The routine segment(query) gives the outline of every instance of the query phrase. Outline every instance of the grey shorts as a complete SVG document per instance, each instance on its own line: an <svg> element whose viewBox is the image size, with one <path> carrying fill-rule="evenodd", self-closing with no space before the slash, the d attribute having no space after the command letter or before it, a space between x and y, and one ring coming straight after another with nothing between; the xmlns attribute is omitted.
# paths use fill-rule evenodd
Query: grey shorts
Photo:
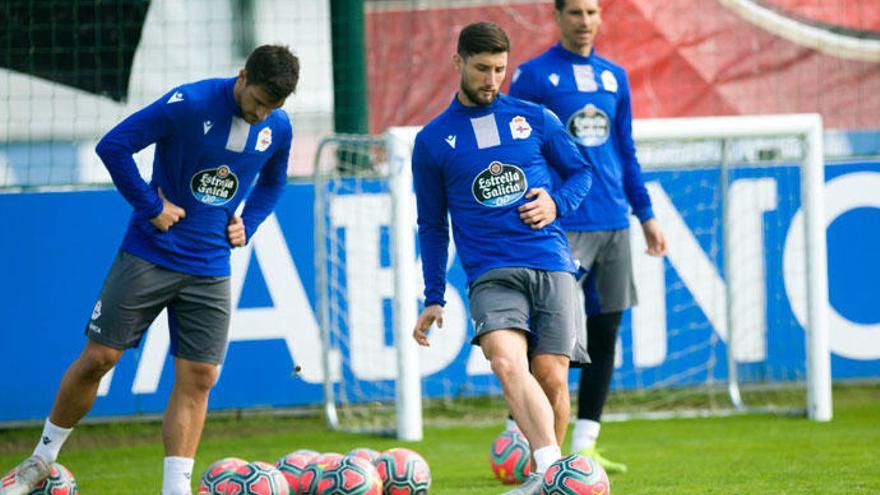
<svg viewBox="0 0 880 495"><path fill-rule="evenodd" d="M194 276L163 268L120 249L110 270L86 328L86 334L93 341L120 350L138 346L146 330L163 308L167 307L170 336L170 354L188 360L220 364L225 356L230 316L230 286L229 277Z"/></svg>
<svg viewBox="0 0 880 495"><path fill-rule="evenodd" d="M638 300L634 280L632 260L628 228L609 231L567 231L569 243L573 258L589 273L579 281L584 292L586 313L590 315L623 311L637 304Z"/></svg>
<svg viewBox="0 0 880 495"><path fill-rule="evenodd" d="M583 314L579 302L578 288L575 278L571 273L559 271L547 271L518 267L491 269L479 277L470 285L469 298L471 315L474 322L475 334L472 344L479 345L479 339L486 333L500 329L519 329L526 332L529 340L529 355L546 354L567 355L574 363L588 363Z"/></svg>

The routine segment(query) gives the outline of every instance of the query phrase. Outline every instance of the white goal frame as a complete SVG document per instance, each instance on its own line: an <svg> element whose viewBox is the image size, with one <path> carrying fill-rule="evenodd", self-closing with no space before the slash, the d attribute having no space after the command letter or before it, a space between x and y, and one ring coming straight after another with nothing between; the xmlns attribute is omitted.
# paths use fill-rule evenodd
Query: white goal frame
<svg viewBox="0 0 880 495"><path fill-rule="evenodd" d="M825 232L823 130L822 117L817 114L775 115L635 120L632 132L637 143L748 138L799 137L805 143L800 168L801 205L804 222L806 313L805 335L807 404L806 411L808 419L823 422L832 420L831 374L829 334L827 255ZM422 439L421 376L419 369L418 350L410 335L418 312L415 249L416 214L412 191L411 160L412 147L418 127L390 128L383 137L387 153L389 188L392 199L391 236L394 294L393 303L397 365L395 393L396 435L400 440L417 441ZM727 340L728 381L727 387L731 402L736 410L761 410L744 404L740 392L732 341ZM324 352L325 370L325 410L330 427L339 428L333 388L332 352ZM329 344L329 323L325 317L325 304L318 300L325 345ZM727 162L721 160L721 196L726 197ZM726 199L722 204L722 218L724 233L728 231ZM323 213L316 202L316 228L323 224L318 219ZM317 248L315 261L319 267L325 260ZM732 328L731 306L728 302L727 315L728 328ZM320 243L320 232L316 232L316 248ZM318 269L318 284L325 283ZM723 235L726 244L732 236ZM728 274L731 267L725 265L724 270ZM727 285L729 303L731 288ZM733 339L732 332L728 332L728 339Z"/></svg>
<svg viewBox="0 0 880 495"><path fill-rule="evenodd" d="M636 143L669 140L688 140L785 136L801 136L806 143L801 168L801 198L804 215L804 230L807 322L805 330L807 382L807 415L809 419L823 422L832 420L832 403L829 331L829 316L826 302L828 295L827 250L825 231L823 122L820 114L788 114L776 115L658 119L636 120L633 126L633 135ZM741 399L731 341L728 341L728 391L731 401L738 410L745 407ZM728 230L727 212L723 211L723 229ZM722 162L722 175L727 174L726 166ZM728 327L730 328L730 307L728 303ZM728 243L730 236L725 236Z"/></svg>

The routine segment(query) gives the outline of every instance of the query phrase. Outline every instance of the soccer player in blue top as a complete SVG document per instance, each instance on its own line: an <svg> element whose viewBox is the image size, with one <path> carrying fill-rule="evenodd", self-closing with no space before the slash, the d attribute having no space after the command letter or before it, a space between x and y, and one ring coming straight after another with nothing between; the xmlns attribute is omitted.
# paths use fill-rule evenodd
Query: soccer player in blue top
<svg viewBox="0 0 880 495"><path fill-rule="evenodd" d="M667 248L666 238L652 211L651 202L643 181L632 137L632 117L629 86L625 69L597 55L593 46L601 21L601 11L598 0L555 0L555 18L561 32L561 41L539 56L521 65L513 78L509 94L545 105L558 115L582 152L595 166L593 185L589 202L562 220L574 256L589 273L582 283L586 304L590 365L582 370L578 398L578 417L573 434L572 451L596 458L610 472L625 472L626 466L603 458L594 447L600 428L600 419L613 371L617 331L623 311L637 303L632 267L628 228L630 211L640 220L650 256L663 256Z"/></svg>
<svg viewBox="0 0 880 495"><path fill-rule="evenodd" d="M541 474L560 456L560 448L568 423L568 369L570 361L586 361L583 326L573 262L564 232L555 218L576 210L590 189L592 167L578 149L558 118L544 107L498 93L507 68L509 39L497 25L483 22L466 26L461 32L453 62L461 77L460 88L447 109L424 127L415 138L412 164L418 211L418 224L425 285L425 307L418 319L412 335L420 345L429 346L427 331L435 322L442 327L450 216L455 244L469 282L469 303L476 334L472 342L481 347L501 385L508 405L531 446L537 472L510 494L539 494L541 487ZM558 188L552 188L551 168L564 179Z"/></svg>
<svg viewBox="0 0 880 495"><path fill-rule="evenodd" d="M137 346L146 330L162 309L167 308L171 340L170 351L175 359L175 381L164 415L163 434L165 453L162 495L190 495L193 463L205 419L208 397L226 350L230 310L230 248L244 246L275 205L285 185L292 137L291 122L281 107L295 89L299 78L299 61L286 47L265 45L255 49L236 78L206 80L179 86L121 122L102 138L96 149L120 193L134 207L127 232L85 330L88 338L85 348L63 377L54 404L34 454L8 473L0 484L0 495L27 495L48 473L70 431L92 407L101 378L115 365L125 349ZM131 155L155 142L156 148L151 182L143 181ZM240 217L234 212L246 197L247 201Z"/></svg>

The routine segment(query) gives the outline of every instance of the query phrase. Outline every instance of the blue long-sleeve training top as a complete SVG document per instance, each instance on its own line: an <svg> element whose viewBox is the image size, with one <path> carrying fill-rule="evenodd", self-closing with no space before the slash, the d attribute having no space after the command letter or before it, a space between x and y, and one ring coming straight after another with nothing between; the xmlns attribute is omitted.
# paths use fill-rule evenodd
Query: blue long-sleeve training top
<svg viewBox="0 0 880 495"><path fill-rule="evenodd" d="M292 137L291 121L283 110L275 110L262 122L252 125L243 120L233 94L235 78L202 80L175 88L148 106L131 115L108 132L97 145L96 151L107 168L116 187L134 209L122 245L122 249L160 266L184 273L202 276L225 276L230 274L230 244L227 237L227 226L241 200L247 199L242 215L247 240L251 239L258 226L271 212L284 188ZM186 216L163 233L149 221L162 212L163 203L159 195L159 189L169 201L184 209ZM152 177L149 185L141 178L132 155L152 143L156 143Z"/></svg>
<svg viewBox="0 0 880 495"><path fill-rule="evenodd" d="M557 114L583 153L595 167L590 199L573 214L560 219L565 230L584 231L613 230L628 227L630 209L643 222L654 217L651 201L644 184L632 137L632 116L629 86L625 69L595 54L595 50L588 56L577 55L557 44L541 55L521 65L513 76L510 95L544 105Z"/></svg>
<svg viewBox="0 0 880 495"><path fill-rule="evenodd" d="M418 212L418 232L422 257L426 305L444 304L449 230L447 217L451 217L454 241L469 283L490 269L505 267L526 267L545 270L575 272L564 231L557 221L535 231L520 219L517 208L535 198L525 199L528 189L543 188L549 192L556 204L558 215L568 214L579 206L590 189L591 167L555 115L542 106L500 94L490 106L466 107L454 98L450 106L421 130L415 140L412 165ZM554 191L550 170L551 166L565 180Z"/></svg>

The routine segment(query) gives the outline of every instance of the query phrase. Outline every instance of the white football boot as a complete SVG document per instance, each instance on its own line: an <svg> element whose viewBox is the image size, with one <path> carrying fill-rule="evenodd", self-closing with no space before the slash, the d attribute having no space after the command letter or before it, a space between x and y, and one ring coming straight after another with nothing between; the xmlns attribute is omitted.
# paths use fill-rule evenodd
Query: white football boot
<svg viewBox="0 0 880 495"><path fill-rule="evenodd" d="M33 455L23 461L17 466L7 473L0 481L0 495L26 495L32 491L34 487L50 475L51 466L41 456Z"/></svg>

